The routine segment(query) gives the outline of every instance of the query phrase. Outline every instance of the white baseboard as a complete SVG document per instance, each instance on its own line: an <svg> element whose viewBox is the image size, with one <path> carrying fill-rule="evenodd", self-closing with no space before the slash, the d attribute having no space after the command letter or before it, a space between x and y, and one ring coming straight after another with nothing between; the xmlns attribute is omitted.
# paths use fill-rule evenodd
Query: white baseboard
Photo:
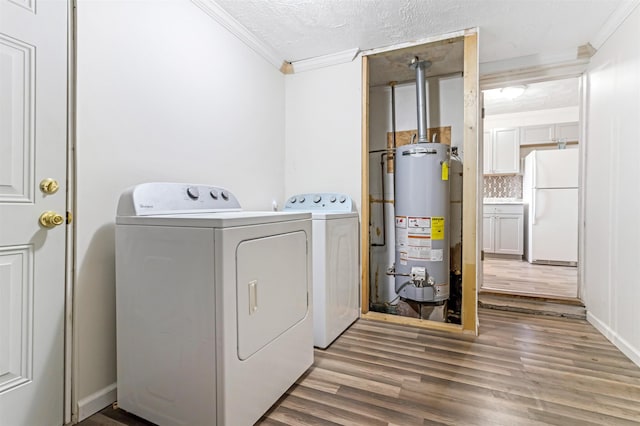
<svg viewBox="0 0 640 426"><path fill-rule="evenodd" d="M640 367L640 348L635 348L622 338L613 330L602 321L596 317L591 312L587 312L587 320L622 352L637 365Z"/></svg>
<svg viewBox="0 0 640 426"><path fill-rule="evenodd" d="M87 418L113 403L117 400L117 383L114 383L78 401L78 410L77 421L79 422Z"/></svg>

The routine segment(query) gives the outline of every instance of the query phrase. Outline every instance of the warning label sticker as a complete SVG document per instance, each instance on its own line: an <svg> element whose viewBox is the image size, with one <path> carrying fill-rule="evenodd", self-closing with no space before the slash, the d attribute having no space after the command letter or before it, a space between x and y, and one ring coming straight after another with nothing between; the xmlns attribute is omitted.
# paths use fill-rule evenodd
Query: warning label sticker
<svg viewBox="0 0 640 426"><path fill-rule="evenodd" d="M409 228L415 229L418 228L431 228L431 218L427 217L409 217L408 220L408 224Z"/></svg>
<svg viewBox="0 0 640 426"><path fill-rule="evenodd" d="M426 261L443 261L443 249L432 249L432 240L444 240L444 217L436 217L396 216L396 245L402 248L400 251L400 263L405 266L409 260Z"/></svg>
<svg viewBox="0 0 640 426"><path fill-rule="evenodd" d="M431 247L421 246L408 246L408 258L412 260L431 260Z"/></svg>
<svg viewBox="0 0 640 426"><path fill-rule="evenodd" d="M407 226L407 217L405 216L396 216L395 218L396 224L396 228L406 228Z"/></svg>
<svg viewBox="0 0 640 426"><path fill-rule="evenodd" d="M444 233L445 221L444 217L431 217L431 235L433 240L444 240Z"/></svg>
<svg viewBox="0 0 640 426"><path fill-rule="evenodd" d="M400 264L403 265L407 265L408 255L407 251L401 251L399 252L400 258Z"/></svg>
<svg viewBox="0 0 640 426"><path fill-rule="evenodd" d="M431 250L431 256L430 260L433 261L442 261L443 259L443 249L435 249Z"/></svg>

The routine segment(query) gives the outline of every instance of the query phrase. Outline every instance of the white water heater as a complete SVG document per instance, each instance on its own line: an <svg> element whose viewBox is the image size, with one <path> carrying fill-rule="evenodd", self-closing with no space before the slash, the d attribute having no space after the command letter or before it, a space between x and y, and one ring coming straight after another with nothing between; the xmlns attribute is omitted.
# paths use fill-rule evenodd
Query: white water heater
<svg viewBox="0 0 640 426"><path fill-rule="evenodd" d="M420 302L439 302L449 299L449 258L450 254L449 237L450 206L449 173L450 146L438 143L418 143L398 147L395 152L395 289L398 295L404 298Z"/></svg>

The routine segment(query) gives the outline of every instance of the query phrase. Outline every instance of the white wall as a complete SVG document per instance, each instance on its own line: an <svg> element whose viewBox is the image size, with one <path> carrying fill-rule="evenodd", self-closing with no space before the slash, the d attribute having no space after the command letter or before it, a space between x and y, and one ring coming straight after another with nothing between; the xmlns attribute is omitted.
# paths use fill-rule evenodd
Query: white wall
<svg viewBox="0 0 640 426"><path fill-rule="evenodd" d="M285 190L287 197L298 193L319 192L339 192L349 194L361 212L361 101L361 59L358 57L351 62L285 76L286 94L286 125Z"/></svg>
<svg viewBox="0 0 640 426"><path fill-rule="evenodd" d="M113 397L112 386L116 379L114 281L114 217L119 194L128 186L147 181L174 181L213 184L226 187L237 195L244 209L271 209L272 200L284 199L284 76L187 0L157 1L79 1L78 8L78 64L76 264L76 398L80 403L83 418Z"/></svg>
<svg viewBox="0 0 640 426"><path fill-rule="evenodd" d="M640 169L637 164L640 157L640 54L636 41L640 40L640 7L636 9L592 58L588 73L588 80L586 160L584 296L588 313L588 320L593 324L637 364L640 365L640 280L637 267L640 250L640 228L637 217L640 210Z"/></svg>
<svg viewBox="0 0 640 426"><path fill-rule="evenodd" d="M484 131L488 131L494 128L516 127L548 124L552 123L575 122L579 121L579 106L568 107L513 113L503 114L487 115L484 120Z"/></svg>

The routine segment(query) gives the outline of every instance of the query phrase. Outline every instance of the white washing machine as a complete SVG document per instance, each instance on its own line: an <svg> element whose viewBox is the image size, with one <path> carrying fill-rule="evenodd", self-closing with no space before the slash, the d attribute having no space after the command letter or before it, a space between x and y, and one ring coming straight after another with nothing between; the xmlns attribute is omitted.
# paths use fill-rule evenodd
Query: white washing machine
<svg viewBox="0 0 640 426"><path fill-rule="evenodd" d="M313 231L313 312L314 346L325 349L360 316L359 229L358 215L351 199L348 195L333 193L316 193L314 194L301 194L290 197L284 207L284 211L306 211L312 213Z"/></svg>
<svg viewBox="0 0 640 426"><path fill-rule="evenodd" d="M147 183L128 189L120 198L116 222L116 271L118 403L121 408L160 425L253 425L313 363L313 335L311 309L311 214L298 212L243 212L233 193L218 187L169 183Z"/></svg>

